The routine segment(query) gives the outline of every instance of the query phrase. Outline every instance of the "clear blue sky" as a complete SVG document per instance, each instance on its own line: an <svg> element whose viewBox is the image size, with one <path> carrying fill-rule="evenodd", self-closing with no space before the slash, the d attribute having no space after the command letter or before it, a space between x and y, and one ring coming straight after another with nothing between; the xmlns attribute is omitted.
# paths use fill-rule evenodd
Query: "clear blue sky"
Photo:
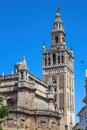
<svg viewBox="0 0 87 130"><path fill-rule="evenodd" d="M0 0L0 73L4 72L5 74L9 74L12 72L14 65L18 60L19 62L24 54L26 57L28 66L31 73L37 75L37 77L41 78L42 72L41 73L42 61L42 48L43 40L45 40L47 48L49 48L51 41L51 37L50 32L55 18L56 8L59 4L61 7L61 15L63 22L64 27L66 34L66 43L69 48L73 46L75 62L75 104L76 112L77 114L83 105L82 100L84 98L85 94L84 84L85 82L85 71L87 67L87 37L87 0L30 0ZM84 63L82 64L81 62L83 59Z"/></svg>

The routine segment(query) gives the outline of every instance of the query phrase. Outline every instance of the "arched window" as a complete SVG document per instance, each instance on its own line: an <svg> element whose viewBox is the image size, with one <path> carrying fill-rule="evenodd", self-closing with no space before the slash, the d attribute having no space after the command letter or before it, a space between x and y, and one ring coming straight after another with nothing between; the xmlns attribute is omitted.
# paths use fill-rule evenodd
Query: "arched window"
<svg viewBox="0 0 87 130"><path fill-rule="evenodd" d="M53 64L56 64L56 56L57 55L53 54Z"/></svg>
<svg viewBox="0 0 87 130"><path fill-rule="evenodd" d="M23 79L23 72L21 72L21 79Z"/></svg>
<svg viewBox="0 0 87 130"><path fill-rule="evenodd" d="M58 43L58 36L55 36L55 42Z"/></svg>

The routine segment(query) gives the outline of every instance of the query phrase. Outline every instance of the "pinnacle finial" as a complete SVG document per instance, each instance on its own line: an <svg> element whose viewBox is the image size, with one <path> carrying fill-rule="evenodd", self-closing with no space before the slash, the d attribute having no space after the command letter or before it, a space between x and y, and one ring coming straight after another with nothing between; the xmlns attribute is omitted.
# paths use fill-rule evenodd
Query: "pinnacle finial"
<svg viewBox="0 0 87 130"><path fill-rule="evenodd" d="M26 62L26 59L24 55L22 58L22 62Z"/></svg>
<svg viewBox="0 0 87 130"><path fill-rule="evenodd" d="M45 45L45 41L43 39L43 50L46 49Z"/></svg>
<svg viewBox="0 0 87 130"><path fill-rule="evenodd" d="M87 76L87 68L86 70L86 78Z"/></svg>
<svg viewBox="0 0 87 130"><path fill-rule="evenodd" d="M61 13L60 12L61 9L59 5L57 8L57 13Z"/></svg>

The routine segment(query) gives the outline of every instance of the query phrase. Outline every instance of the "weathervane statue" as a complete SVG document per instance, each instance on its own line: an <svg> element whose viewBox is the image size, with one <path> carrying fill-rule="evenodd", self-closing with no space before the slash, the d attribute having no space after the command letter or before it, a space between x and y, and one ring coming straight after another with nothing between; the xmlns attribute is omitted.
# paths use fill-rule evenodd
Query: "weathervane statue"
<svg viewBox="0 0 87 130"><path fill-rule="evenodd" d="M59 13L61 9L59 5L57 8L57 13Z"/></svg>

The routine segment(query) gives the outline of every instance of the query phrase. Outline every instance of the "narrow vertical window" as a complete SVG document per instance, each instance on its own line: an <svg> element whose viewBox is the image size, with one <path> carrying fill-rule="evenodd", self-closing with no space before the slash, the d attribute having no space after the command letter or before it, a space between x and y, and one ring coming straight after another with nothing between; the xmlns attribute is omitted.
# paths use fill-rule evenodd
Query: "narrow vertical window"
<svg viewBox="0 0 87 130"><path fill-rule="evenodd" d="M21 72L21 79L23 79L23 72Z"/></svg>
<svg viewBox="0 0 87 130"><path fill-rule="evenodd" d="M50 58L48 58L48 65L50 65Z"/></svg>
<svg viewBox="0 0 87 130"><path fill-rule="evenodd" d="M45 67L47 64L47 58L45 58Z"/></svg>
<svg viewBox="0 0 87 130"><path fill-rule="evenodd" d="M55 37L55 42L58 43L58 36Z"/></svg>
<svg viewBox="0 0 87 130"><path fill-rule="evenodd" d="M64 63L64 56L61 57L62 63Z"/></svg>
<svg viewBox="0 0 87 130"><path fill-rule="evenodd" d="M59 29L61 29L61 24L59 24Z"/></svg>
<svg viewBox="0 0 87 130"><path fill-rule="evenodd" d="M60 64L60 56L58 56L58 64Z"/></svg>
<svg viewBox="0 0 87 130"><path fill-rule="evenodd" d="M53 64L56 64L56 56L57 55L53 54Z"/></svg>

